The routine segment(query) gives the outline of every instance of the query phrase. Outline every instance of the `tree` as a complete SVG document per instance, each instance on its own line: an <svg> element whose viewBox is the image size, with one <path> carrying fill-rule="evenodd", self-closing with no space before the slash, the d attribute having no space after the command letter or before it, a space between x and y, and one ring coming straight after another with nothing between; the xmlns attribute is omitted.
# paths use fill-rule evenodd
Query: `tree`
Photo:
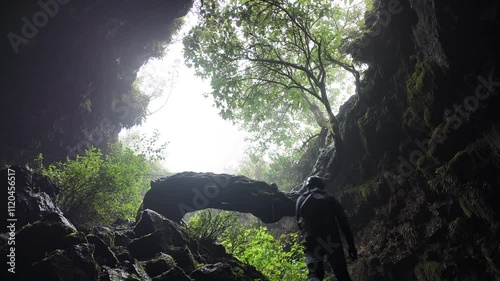
<svg viewBox="0 0 500 281"><path fill-rule="evenodd" d="M335 78L347 71L353 75L359 86L359 74L350 57L341 51L358 35L354 32L360 21L363 4L351 2L343 5L335 4L331 1L303 0L235 0L221 3L216 0L206 0L200 12L201 20L183 40L185 55L188 66L193 67L201 78L211 78L212 94L223 118L241 122L248 131L257 132L263 143L271 141L277 144L289 145L314 130L313 122L321 128L327 128L334 136L337 143L341 144L341 138L337 131L338 122L332 110L331 103ZM302 134L298 139L289 136L297 135L291 132L298 132Z"/></svg>

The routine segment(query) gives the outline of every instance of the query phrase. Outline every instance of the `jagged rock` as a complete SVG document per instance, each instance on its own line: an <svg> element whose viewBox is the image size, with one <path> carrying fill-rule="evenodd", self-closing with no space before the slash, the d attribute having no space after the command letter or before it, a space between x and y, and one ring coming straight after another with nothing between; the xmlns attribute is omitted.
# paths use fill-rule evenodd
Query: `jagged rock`
<svg viewBox="0 0 500 281"><path fill-rule="evenodd" d="M196 269L196 267L197 263L191 251L186 244L184 247L173 247L169 248L165 251L166 253L174 258L178 266L185 272L189 273Z"/></svg>
<svg viewBox="0 0 500 281"><path fill-rule="evenodd" d="M114 254L109 248L107 244L101 239L95 235L91 234L86 236L89 243L93 244L95 249L94 254L94 258L99 265L106 265L112 267L114 267L119 263L117 258Z"/></svg>
<svg viewBox="0 0 500 281"><path fill-rule="evenodd" d="M100 277L100 281L120 281L124 280L129 281L142 281L137 277L133 276L123 268L111 268L107 266L103 266L101 270Z"/></svg>
<svg viewBox="0 0 500 281"><path fill-rule="evenodd" d="M17 268L21 271L29 270L32 263L42 259L46 253L62 247L63 245L64 238L72 234L76 233L75 227L64 217L57 213L53 213L46 216L33 224L29 224L20 230L16 237Z"/></svg>
<svg viewBox="0 0 500 281"><path fill-rule="evenodd" d="M122 246L118 246L114 248L113 247L113 252L117 258L120 263L122 263L126 261L131 262L133 262L134 258L131 255L127 247Z"/></svg>
<svg viewBox="0 0 500 281"><path fill-rule="evenodd" d="M167 272L168 271L173 268L176 267L176 260L171 256L164 253L160 253L158 256L150 260L143 262L141 262L147 274L151 277L155 277Z"/></svg>
<svg viewBox="0 0 500 281"><path fill-rule="evenodd" d="M15 208L16 228L19 229L25 225L34 222L51 213L57 213L62 215L62 213L55 201L55 197L59 191L59 186L51 181L46 177L39 174L32 173L27 167L15 166L8 168L14 172L10 173L13 175L12 179L15 179L15 183L11 186L15 186ZM7 185L8 173L9 169L5 169L0 172L0 178L5 179L2 184ZM7 201L9 196L3 196L4 206L8 206ZM7 212L3 212L3 221L7 221ZM8 191L7 186L3 190Z"/></svg>
<svg viewBox="0 0 500 281"><path fill-rule="evenodd" d="M45 280L58 281L86 281L99 280L99 268L94 259L92 254L94 250L92 244L78 244L64 250L55 250L49 254L42 260L33 264L33 273L34 280L40 280L41 277Z"/></svg>
<svg viewBox="0 0 500 281"><path fill-rule="evenodd" d="M104 226L99 225L91 228L90 232L105 242L109 247L113 247L115 246L114 237L114 233L113 231L110 227Z"/></svg>
<svg viewBox="0 0 500 281"><path fill-rule="evenodd" d="M132 240L129 246L129 251L133 257L139 260L146 260L152 258L161 253L166 253L172 256L178 263L181 268L187 272L191 272L196 266L196 262L194 258L189 249L186 245L183 247L176 247L164 242L160 235L149 234L140 238Z"/></svg>
<svg viewBox="0 0 500 281"><path fill-rule="evenodd" d="M63 239L60 244L60 248L62 249L73 246L74 245L85 243L89 243L88 242L86 235L82 232L74 232L76 233L72 233L63 238Z"/></svg>
<svg viewBox="0 0 500 281"><path fill-rule="evenodd" d="M133 231L131 230L118 230L113 234L115 234L114 239L114 246L125 246L125 247L129 245L131 241L133 236L135 235Z"/></svg>
<svg viewBox="0 0 500 281"><path fill-rule="evenodd" d="M153 278L152 280L155 281L168 281L172 280L185 281L192 281L193 279L186 275L183 270L177 267L175 267L160 275Z"/></svg>
<svg viewBox="0 0 500 281"><path fill-rule="evenodd" d="M118 219L113 223L112 227L114 230L114 246L128 246L132 238L133 239L136 235L134 231L133 232L134 225L129 219Z"/></svg>
<svg viewBox="0 0 500 281"><path fill-rule="evenodd" d="M163 216L152 210L145 210L143 213L141 218L135 227L134 231L138 237L150 234L161 235L162 239L164 239L164 242L174 246L181 246L189 243L190 241L187 230L175 222L168 219Z"/></svg>
<svg viewBox="0 0 500 281"><path fill-rule="evenodd" d="M217 262L219 263L205 265L199 268L191 273L191 277L196 281L217 281L221 280L232 281L244 280L241 276L237 276L237 274L232 270L231 266L227 263L221 262Z"/></svg>
<svg viewBox="0 0 500 281"><path fill-rule="evenodd" d="M212 208L251 213L267 223L275 222L286 216L294 216L296 194L287 194L280 192L277 188L262 181L251 180L247 177L224 174L204 173L184 172L152 182L152 187L145 195L142 209L151 209L172 220L179 222L187 212L208 208Z"/></svg>
<svg viewBox="0 0 500 281"><path fill-rule="evenodd" d="M135 258L139 260L144 260L153 257L161 252L165 252L169 246L161 242L161 238L160 238L153 234L149 234L139 238L133 239L128 246L129 251L131 255Z"/></svg>
<svg viewBox="0 0 500 281"><path fill-rule="evenodd" d="M186 245L190 243L190 239L186 229L174 222L151 210L147 209L142 214L141 218L133 230L139 238L133 239L129 245L129 250L133 257L142 260L151 258L163 252L172 256L177 261L179 265L184 271L189 272L193 271L196 266L196 262L190 250Z"/></svg>

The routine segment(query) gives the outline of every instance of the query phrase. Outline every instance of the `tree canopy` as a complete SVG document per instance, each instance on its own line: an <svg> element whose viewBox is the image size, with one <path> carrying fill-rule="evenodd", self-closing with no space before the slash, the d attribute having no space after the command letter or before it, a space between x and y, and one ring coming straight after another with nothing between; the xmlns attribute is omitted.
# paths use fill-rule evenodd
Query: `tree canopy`
<svg viewBox="0 0 500 281"><path fill-rule="evenodd" d="M245 129L257 133L262 145L268 143L291 145L319 128L327 128L334 133L337 122L331 105L335 95L335 81L347 72L354 74L358 82L359 75L350 57L343 52L346 46L360 34L359 25L364 4L351 2L304 0L234 0L228 1L206 0L200 11L201 20L183 40L185 57L188 65L194 68L200 77L210 79L212 88L211 94L223 118L241 122Z"/></svg>

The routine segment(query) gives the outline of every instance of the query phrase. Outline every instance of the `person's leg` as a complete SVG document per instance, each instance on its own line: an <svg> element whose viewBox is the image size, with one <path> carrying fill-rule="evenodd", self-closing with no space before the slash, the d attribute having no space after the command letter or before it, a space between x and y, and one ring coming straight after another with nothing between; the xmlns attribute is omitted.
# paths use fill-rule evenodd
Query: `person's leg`
<svg viewBox="0 0 500 281"><path fill-rule="evenodd" d="M316 280L322 281L324 277L324 273L323 258L324 254L321 249L318 248L318 246L310 245L305 247L304 251L306 259L306 264L309 272L307 281L318 281Z"/></svg>
<svg viewBox="0 0 500 281"><path fill-rule="evenodd" d="M336 276L338 281L351 281L347 268L346 258L345 257L344 252L342 247L340 247L328 255L328 261L332 268Z"/></svg>

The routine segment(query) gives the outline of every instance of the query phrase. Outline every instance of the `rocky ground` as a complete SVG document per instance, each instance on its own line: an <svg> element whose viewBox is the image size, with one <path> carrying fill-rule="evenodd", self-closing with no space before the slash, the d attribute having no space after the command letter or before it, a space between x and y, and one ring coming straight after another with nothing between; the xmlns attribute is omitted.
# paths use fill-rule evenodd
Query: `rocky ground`
<svg viewBox="0 0 500 281"><path fill-rule="evenodd" d="M108 281L123 280L179 280L213 281L218 280L268 280L252 266L243 264L225 252L223 246L211 244L200 244L189 237L187 230L182 226L149 209L143 211L137 223L119 219L111 225L96 226L84 229L77 229L62 213L54 200L59 188L45 177L34 173L23 167L16 166L11 168L15 171L15 213L14 234L7 232L1 234L1 246L0 251L2 256L16 255L8 268L14 268L15 273L9 273L9 280L89 281L94 280ZM7 178L7 169L0 172L2 178Z"/></svg>

